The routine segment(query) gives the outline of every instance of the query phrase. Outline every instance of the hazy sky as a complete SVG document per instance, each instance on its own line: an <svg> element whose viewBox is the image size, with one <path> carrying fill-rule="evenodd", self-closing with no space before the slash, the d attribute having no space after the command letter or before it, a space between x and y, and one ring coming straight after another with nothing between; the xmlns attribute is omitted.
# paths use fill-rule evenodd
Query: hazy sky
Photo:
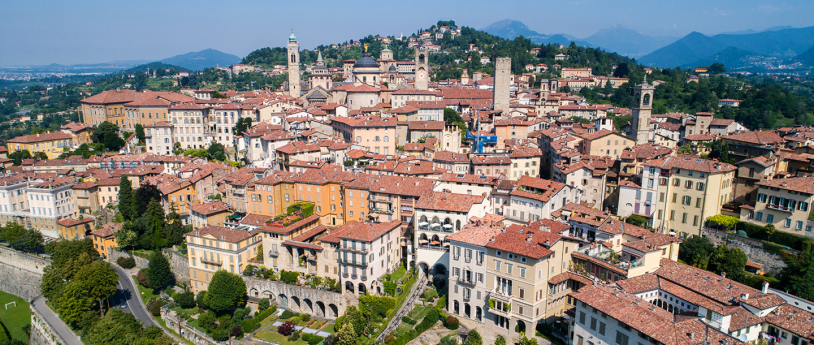
<svg viewBox="0 0 814 345"><path fill-rule="evenodd" d="M543 33L564 33L584 38L603 28L619 25L650 35L679 37L696 30L708 35L750 29L761 30L774 26L814 26L814 0L767 1L763 0L680 0L658 1L622 0L570 0L548 1L533 0L403 1L277 1L269 0L213 1L140 0L134 1L106 0L0 0L0 66L23 65L94 63L118 60L157 60L183 53L211 48L243 57L255 49L270 46L284 46L293 27L302 47L312 48L318 45L357 39L368 34L394 35L411 33L420 28L427 28L441 19L455 19L458 25L480 28L505 18L523 21L530 29Z"/></svg>

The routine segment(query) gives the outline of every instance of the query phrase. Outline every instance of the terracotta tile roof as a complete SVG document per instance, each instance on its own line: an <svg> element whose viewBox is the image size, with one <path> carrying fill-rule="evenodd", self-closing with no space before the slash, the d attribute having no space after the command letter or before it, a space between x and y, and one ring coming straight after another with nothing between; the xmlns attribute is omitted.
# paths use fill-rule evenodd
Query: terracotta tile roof
<svg viewBox="0 0 814 345"><path fill-rule="evenodd" d="M333 123L334 122L342 123L351 127L396 127L398 122L397 118L393 117L388 118L384 118L377 116L359 116L357 117L335 117L331 119Z"/></svg>
<svg viewBox="0 0 814 345"><path fill-rule="evenodd" d="M378 238L391 231L396 231L400 232L401 221L396 221L377 223L362 223L352 220L339 228L345 228L345 230L333 230L341 233L337 236L341 239L346 239L366 242L370 242Z"/></svg>
<svg viewBox="0 0 814 345"><path fill-rule="evenodd" d="M190 210L199 214L206 216L208 216L224 212L228 212L228 205L222 202L218 201L219 202L214 202L201 204L190 207Z"/></svg>
<svg viewBox="0 0 814 345"><path fill-rule="evenodd" d="M467 213L472 209L473 205L482 203L485 197L482 195L474 195L450 193L440 192L428 191L419 198L415 206L416 208L439 211Z"/></svg>
<svg viewBox="0 0 814 345"><path fill-rule="evenodd" d="M440 131L444 129L445 121L406 121L404 122L400 122L399 125L404 124L411 130L419 130L417 131L426 130L436 130Z"/></svg>
<svg viewBox="0 0 814 345"><path fill-rule="evenodd" d="M405 101L406 105L409 106L421 109L442 109L446 108L446 103L443 101Z"/></svg>
<svg viewBox="0 0 814 345"><path fill-rule="evenodd" d="M54 178L50 177L32 187L37 188L57 188L71 184L75 183L73 178L69 177L58 177Z"/></svg>
<svg viewBox="0 0 814 345"><path fill-rule="evenodd" d="M209 235L221 241L224 241L232 243L236 243L247 239L258 234L258 231L252 231L240 230L228 227L214 226L206 226L188 233L187 236L192 236L202 238L207 235Z"/></svg>
<svg viewBox="0 0 814 345"><path fill-rule="evenodd" d="M716 137L712 135L708 134L694 134L692 135L688 135L683 137L683 140L688 141L713 141Z"/></svg>
<svg viewBox="0 0 814 345"><path fill-rule="evenodd" d="M747 131L749 132L732 133L723 137L725 140L743 142L757 145L766 146L776 144L782 144L785 140L773 131Z"/></svg>
<svg viewBox="0 0 814 345"><path fill-rule="evenodd" d="M760 291L716 274L687 265L678 263L667 259L661 259L661 267L654 272L659 277L696 292L719 303L727 305L739 300L742 295L756 296L760 295Z"/></svg>
<svg viewBox="0 0 814 345"><path fill-rule="evenodd" d="M111 222L104 225L99 229L91 232L91 236L92 235L103 238L108 238L114 236L116 231L122 228L123 223L115 223Z"/></svg>
<svg viewBox="0 0 814 345"><path fill-rule="evenodd" d="M327 227L324 225L320 225L299 235L293 238L292 240L302 242L310 241L310 240L326 231L327 231Z"/></svg>
<svg viewBox="0 0 814 345"><path fill-rule="evenodd" d="M728 335L708 326L697 318L682 320L666 310L659 308L636 296L607 286L589 285L569 295L596 309L650 337L663 345L693 345L698 344L706 340L709 345L721 345L725 344L743 345L743 343Z"/></svg>
<svg viewBox="0 0 814 345"><path fill-rule="evenodd" d="M88 97L80 101L83 103L98 104L123 103L134 101L136 92L135 90L111 90L105 91L96 95Z"/></svg>
<svg viewBox="0 0 814 345"><path fill-rule="evenodd" d="M319 215L313 214L295 222L291 223L287 226L281 227L273 225L267 225L263 220L263 225L258 228L259 231L273 233L284 234L288 234L297 230L309 224L319 220ZM268 219L273 219L273 217L269 217Z"/></svg>
<svg viewBox="0 0 814 345"><path fill-rule="evenodd" d="M292 154L314 152L319 152L320 150L319 146L315 144L302 142L298 141L294 141L276 149L276 151L288 154Z"/></svg>
<svg viewBox="0 0 814 345"><path fill-rule="evenodd" d="M462 230L446 237L446 240L461 242L477 246L484 246L490 242L490 240L499 234L502 233L500 229L494 229L488 226L478 226Z"/></svg>
<svg viewBox="0 0 814 345"><path fill-rule="evenodd" d="M509 157L514 158L542 157L542 151L539 149L531 147L513 147L509 156Z"/></svg>
<svg viewBox="0 0 814 345"><path fill-rule="evenodd" d="M114 177L129 176L143 176L153 174L158 174L162 173L164 169L164 165L143 165L135 168L125 169L114 169L109 171L110 176Z"/></svg>
<svg viewBox="0 0 814 345"><path fill-rule="evenodd" d="M787 303L781 297L775 294L772 293L768 294L751 297L747 299L741 299L740 302L747 305L763 310L773 307L781 305Z"/></svg>
<svg viewBox="0 0 814 345"><path fill-rule="evenodd" d="M285 182L286 183L293 183L302 175L299 173L284 171L275 170L269 175L260 179L254 181L255 184L274 185Z"/></svg>
<svg viewBox="0 0 814 345"><path fill-rule="evenodd" d="M814 340L814 315L804 310L788 304L785 304L778 307L773 311L764 317L766 322L797 334L806 337L810 340Z"/></svg>
<svg viewBox="0 0 814 345"><path fill-rule="evenodd" d="M511 161L509 157L505 155L500 156L473 156L471 159L471 163L474 165L510 165Z"/></svg>
<svg viewBox="0 0 814 345"><path fill-rule="evenodd" d="M432 189L435 181L430 179L407 176L377 176L377 182L370 188L370 192L404 196L419 197L424 193Z"/></svg>
<svg viewBox="0 0 814 345"><path fill-rule="evenodd" d="M496 177L486 176L482 176L471 174L464 174L451 172L447 172L440 176L439 181L467 183L471 184L486 185L496 186L500 180L500 179Z"/></svg>
<svg viewBox="0 0 814 345"><path fill-rule="evenodd" d="M540 259L548 256L554 253L550 248L560 239L559 235L554 233L542 231L530 227L526 227L514 224L501 233L494 237L493 240L486 244L486 247L528 257L535 259Z"/></svg>
<svg viewBox="0 0 814 345"><path fill-rule="evenodd" d="M301 183L305 183L317 185L323 185L329 183L338 183L342 184L354 180L354 174L349 172L340 171L328 169L317 170L313 169L308 169L300 176L295 179L296 182Z"/></svg>
<svg viewBox="0 0 814 345"><path fill-rule="evenodd" d="M679 169L683 169L708 173L715 173L728 172L736 170L736 166L729 164L720 162L716 160L707 160L694 155L675 155L677 156L667 158L662 165L657 165L662 160L656 160L645 163L644 166L657 166L663 169L670 169L674 168Z"/></svg>
<svg viewBox="0 0 814 345"><path fill-rule="evenodd" d="M567 186L563 183L527 176L522 176L518 181L516 185L516 189L509 194L534 199L547 203L550 198L561 190ZM533 190L538 189L534 192L525 191L528 190ZM525 190L521 190L522 187Z"/></svg>
<svg viewBox="0 0 814 345"><path fill-rule="evenodd" d="M437 151L433 159L434 162L455 163L468 163L470 162L469 158L467 154L451 152L452 151Z"/></svg>
<svg viewBox="0 0 814 345"><path fill-rule="evenodd" d="M59 131L61 132L56 132L36 134L26 135L20 136L7 140L7 143L34 143L51 141L60 140L71 140L73 137L69 134Z"/></svg>
<svg viewBox="0 0 814 345"><path fill-rule="evenodd" d="M66 218L62 219L57 222L60 225L65 227L69 227L81 224L90 223L94 221L94 218L88 217L86 217L82 219Z"/></svg>
<svg viewBox="0 0 814 345"><path fill-rule="evenodd" d="M572 280L576 281L585 285L589 285L593 283L592 279L570 272L563 272L563 273L556 275L548 280L548 284L555 285L564 282L568 280Z"/></svg>
<svg viewBox="0 0 814 345"><path fill-rule="evenodd" d="M267 220L273 219L273 216L264 215L249 213L240 220L239 224L243 225L260 226L265 226Z"/></svg>
<svg viewBox="0 0 814 345"><path fill-rule="evenodd" d="M428 161L420 160L414 160L409 162L400 162L393 171L397 174L408 175L428 175L432 174L436 172L432 162Z"/></svg>

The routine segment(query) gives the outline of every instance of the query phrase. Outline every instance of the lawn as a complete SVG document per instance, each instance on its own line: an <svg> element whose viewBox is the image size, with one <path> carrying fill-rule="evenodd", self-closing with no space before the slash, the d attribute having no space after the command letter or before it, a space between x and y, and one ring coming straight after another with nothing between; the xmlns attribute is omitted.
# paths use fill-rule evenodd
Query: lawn
<svg viewBox="0 0 814 345"><path fill-rule="evenodd" d="M396 282L403 277L406 272L406 269L402 266L395 271L395 272L391 274L391 280L395 282Z"/></svg>
<svg viewBox="0 0 814 345"><path fill-rule="evenodd" d="M335 333L335 329L334 328L335 324L331 322L329 322L325 325L319 330L327 333L331 333L331 334Z"/></svg>
<svg viewBox="0 0 814 345"><path fill-rule="evenodd" d="M171 310L191 316L197 314L197 308L195 308L185 309L181 307L177 307Z"/></svg>
<svg viewBox="0 0 814 345"><path fill-rule="evenodd" d="M276 315L272 314L260 322L262 328L263 327L267 327L269 326L279 319L280 318Z"/></svg>
<svg viewBox="0 0 814 345"><path fill-rule="evenodd" d="M136 275L132 276L134 282L137 288L138 289L142 299L145 303L150 300L150 299L159 297L158 295L154 294L152 289L141 286L136 280Z"/></svg>
<svg viewBox="0 0 814 345"><path fill-rule="evenodd" d="M287 337L275 331L271 331L263 329L255 333L254 337L259 339L284 345L307 345L309 344L301 339L301 338L294 342L287 341Z"/></svg>
<svg viewBox="0 0 814 345"><path fill-rule="evenodd" d="M17 296L0 291L0 320L8 331L13 339L21 341L27 344L29 339L23 330L23 326L30 324L31 314L29 303ZM8 310L6 310L5 305L10 302L16 302L16 307L12 305L8 305Z"/></svg>

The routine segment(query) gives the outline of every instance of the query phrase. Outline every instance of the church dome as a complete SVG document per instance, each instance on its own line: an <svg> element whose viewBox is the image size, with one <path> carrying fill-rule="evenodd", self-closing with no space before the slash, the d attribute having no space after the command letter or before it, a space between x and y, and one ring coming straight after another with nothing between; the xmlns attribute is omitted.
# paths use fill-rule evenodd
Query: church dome
<svg viewBox="0 0 814 345"><path fill-rule="evenodd" d="M294 34L292 29L292 32L289 38L289 41L292 42L296 42L297 40L297 39Z"/></svg>
<svg viewBox="0 0 814 345"><path fill-rule="evenodd" d="M368 67L378 68L379 64L374 60L366 54L363 57L356 61L356 62L353 66L353 68L364 68Z"/></svg>
<svg viewBox="0 0 814 345"><path fill-rule="evenodd" d="M388 72L393 72L393 73L397 72L397 70L395 66L396 65L390 65L389 70L388 68Z"/></svg>

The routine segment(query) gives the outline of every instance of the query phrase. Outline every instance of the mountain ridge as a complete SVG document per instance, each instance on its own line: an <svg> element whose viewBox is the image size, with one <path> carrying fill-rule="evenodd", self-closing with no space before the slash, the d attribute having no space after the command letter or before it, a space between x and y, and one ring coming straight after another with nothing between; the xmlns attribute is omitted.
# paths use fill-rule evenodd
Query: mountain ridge
<svg viewBox="0 0 814 345"><path fill-rule="evenodd" d="M191 52L174 56L156 61L185 68L189 70L201 70L218 66L222 66L227 67L239 63L242 59L235 55L226 53L210 48L195 52Z"/></svg>

